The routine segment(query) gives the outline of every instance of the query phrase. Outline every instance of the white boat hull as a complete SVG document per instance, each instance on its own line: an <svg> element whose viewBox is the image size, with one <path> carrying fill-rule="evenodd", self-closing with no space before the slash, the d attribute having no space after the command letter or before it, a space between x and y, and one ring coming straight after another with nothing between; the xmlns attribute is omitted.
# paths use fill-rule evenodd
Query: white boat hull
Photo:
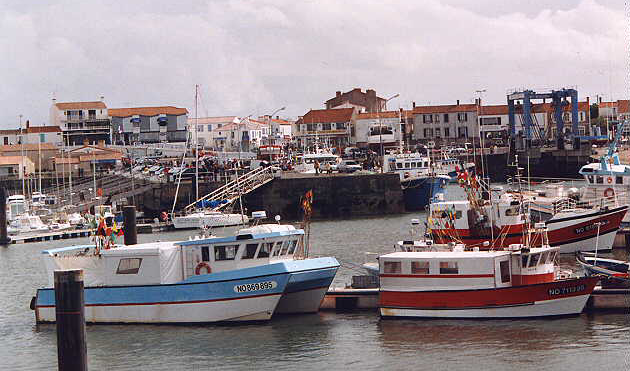
<svg viewBox="0 0 630 371"><path fill-rule="evenodd" d="M264 297L256 297L233 300L211 301L196 303L164 303L148 305L133 305L85 306L85 322L90 323L197 323L231 321L243 321L266 320L270 319L280 299L281 293ZM37 314L39 322L56 322L55 307L40 307Z"/></svg>
<svg viewBox="0 0 630 371"><path fill-rule="evenodd" d="M418 309L396 308L380 308L380 315L386 317L421 317L444 318L519 318L549 316L557 316L579 314L583 309L591 294L535 302L528 304L509 306L497 307L450 309Z"/></svg>
<svg viewBox="0 0 630 371"><path fill-rule="evenodd" d="M328 287L320 288L285 294L284 294L280 300L276 309L276 313L280 314L297 313L314 313L318 311L325 295L327 291Z"/></svg>

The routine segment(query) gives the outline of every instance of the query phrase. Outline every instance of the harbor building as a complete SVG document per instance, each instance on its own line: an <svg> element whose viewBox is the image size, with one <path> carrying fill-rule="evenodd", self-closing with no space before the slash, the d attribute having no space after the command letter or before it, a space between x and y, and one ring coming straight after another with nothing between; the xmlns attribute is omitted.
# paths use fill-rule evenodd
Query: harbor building
<svg viewBox="0 0 630 371"><path fill-rule="evenodd" d="M479 104L461 104L458 99L455 105L414 106L412 110L414 120L413 139L422 142L432 140L445 141L466 140L470 138L478 138L478 133L477 120L479 109Z"/></svg>
<svg viewBox="0 0 630 371"><path fill-rule="evenodd" d="M19 130L21 129L0 130L0 145L26 144L49 143L61 146L63 142L62 139L62 129L58 126L31 126L27 120L26 124L26 128Z"/></svg>
<svg viewBox="0 0 630 371"><path fill-rule="evenodd" d="M34 165L34 171L40 171L40 162L42 171L48 171L53 169L53 158L59 155L59 147L52 143L40 143L38 144L24 144L0 145L0 158L7 157L24 156L30 160Z"/></svg>
<svg viewBox="0 0 630 371"><path fill-rule="evenodd" d="M35 164L26 156L4 156L0 156L0 177L6 177L17 176L18 179L23 179L25 175L27 176L35 173Z"/></svg>
<svg viewBox="0 0 630 371"><path fill-rule="evenodd" d="M342 108L318 110L311 110L305 115L297 120L295 124L295 133L294 137L299 147L312 146L317 142L330 147L338 147L342 148L350 145L350 139L354 134L352 131L352 124L355 120L358 109L354 108Z"/></svg>
<svg viewBox="0 0 630 371"><path fill-rule="evenodd" d="M371 89L367 89L365 93L360 88L356 88L344 93L337 91L335 96L324 103L327 110L337 108L355 108L359 112L382 112L387 111L386 104L386 99L377 96L375 91Z"/></svg>
<svg viewBox="0 0 630 371"><path fill-rule="evenodd" d="M249 118L241 119L235 118L233 122L214 129L212 133L213 143L212 147L219 151L249 151L260 146L270 133L269 126L265 123Z"/></svg>
<svg viewBox="0 0 630 371"><path fill-rule="evenodd" d="M67 146L80 145L86 140L92 143L96 143L100 140L104 140L107 144L112 144L112 135L110 119L108 115L108 110L102 96L100 101L84 102L58 102L54 98L50 111L50 126L60 126L62 131L63 141Z"/></svg>
<svg viewBox="0 0 630 371"><path fill-rule="evenodd" d="M185 108L180 108L172 106L157 106L152 107L114 108L109 109L109 118L111 119L113 136L116 144L126 145L136 143L186 142L187 138L188 110Z"/></svg>
<svg viewBox="0 0 630 371"><path fill-rule="evenodd" d="M279 115L274 118L273 119L270 115L258 116L258 121L264 123L268 126L270 131L267 140L264 144L280 145L284 145L288 144L292 142L292 130L294 122L288 120L280 119Z"/></svg>
<svg viewBox="0 0 630 371"><path fill-rule="evenodd" d="M239 118L236 116L219 116L215 117L188 118L188 126L193 134L196 127L198 140L200 147L212 147L214 144L214 138L215 130L230 124L239 122Z"/></svg>
<svg viewBox="0 0 630 371"><path fill-rule="evenodd" d="M121 165L123 154L119 151L105 146L105 142L101 141L96 145L92 145L86 144L77 148L73 149L62 155L60 154L53 159L56 174L67 174L71 170L73 176L83 177L86 176L92 176L95 169L97 174L107 171Z"/></svg>

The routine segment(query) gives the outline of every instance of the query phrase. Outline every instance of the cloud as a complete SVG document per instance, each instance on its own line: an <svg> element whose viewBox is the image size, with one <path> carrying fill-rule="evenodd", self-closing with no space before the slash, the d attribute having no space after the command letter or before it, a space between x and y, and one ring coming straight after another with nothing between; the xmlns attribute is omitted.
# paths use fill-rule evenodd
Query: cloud
<svg viewBox="0 0 630 371"><path fill-rule="evenodd" d="M358 87L375 89L382 96L400 93L400 98L389 103L391 108L400 105L470 101L478 89L486 89L484 101L503 103L507 90L516 87L548 88L577 85L581 96L600 94L616 99L627 97L627 32L623 6L589 0L552 3L545 1L496 1L428 0L421 3L401 0L388 2L351 0L339 1L242 0L175 2L157 0L136 2L112 1L91 2L75 1L40 3L6 1L0 9L0 65L1 127L16 127L20 113L36 124L47 122L52 94L60 101L94 100L104 94L108 106L173 105L194 108L194 84L201 85L200 115L263 115L287 105L285 113L295 117L321 105L337 91Z"/></svg>

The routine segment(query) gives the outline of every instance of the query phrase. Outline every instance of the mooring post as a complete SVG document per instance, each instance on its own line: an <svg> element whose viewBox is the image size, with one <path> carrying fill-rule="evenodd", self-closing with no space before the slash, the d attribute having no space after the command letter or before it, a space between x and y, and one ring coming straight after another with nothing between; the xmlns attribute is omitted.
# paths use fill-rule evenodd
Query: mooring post
<svg viewBox="0 0 630 371"><path fill-rule="evenodd" d="M124 241L125 245L133 245L137 244L137 236L136 215L136 211L135 206L124 206L123 210L124 228Z"/></svg>
<svg viewBox="0 0 630 371"><path fill-rule="evenodd" d="M84 301L84 292L83 271L79 269L72 270L58 270L54 272L54 280L56 315L57 345L58 355L58 370L61 371L87 370L87 354L85 324Z"/></svg>
<svg viewBox="0 0 630 371"><path fill-rule="evenodd" d="M7 195L5 187L0 187L0 245L7 245L11 242L7 235L7 227L6 206L6 197Z"/></svg>

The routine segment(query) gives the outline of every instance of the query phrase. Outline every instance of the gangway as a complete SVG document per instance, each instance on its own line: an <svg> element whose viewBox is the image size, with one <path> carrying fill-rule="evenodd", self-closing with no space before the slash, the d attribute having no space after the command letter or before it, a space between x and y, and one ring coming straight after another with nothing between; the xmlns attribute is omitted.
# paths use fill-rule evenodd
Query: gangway
<svg viewBox="0 0 630 371"><path fill-rule="evenodd" d="M200 202L202 206L206 201L217 201L213 204L210 202L209 210L217 211L232 203L241 196L245 195L262 186L274 179L274 168L270 166L268 167L260 167L237 177L236 179L228 183L183 208L185 213L192 212Z"/></svg>

